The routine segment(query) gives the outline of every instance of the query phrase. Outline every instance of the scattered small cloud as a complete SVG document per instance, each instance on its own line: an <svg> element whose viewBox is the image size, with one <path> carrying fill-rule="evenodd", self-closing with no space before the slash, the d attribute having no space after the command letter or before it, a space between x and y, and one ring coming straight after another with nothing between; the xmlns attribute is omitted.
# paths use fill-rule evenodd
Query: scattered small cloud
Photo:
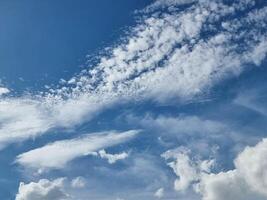
<svg viewBox="0 0 267 200"><path fill-rule="evenodd" d="M71 183L71 187L74 188L84 188L87 184L87 183L86 179L80 176L78 177L77 177L73 179L72 179Z"/></svg>
<svg viewBox="0 0 267 200"><path fill-rule="evenodd" d="M164 194L164 188L160 188L155 192L154 196L160 199L163 198Z"/></svg>
<svg viewBox="0 0 267 200"><path fill-rule="evenodd" d="M107 159L109 164L113 164L117 162L118 160L122 160L127 158L129 155L128 153L124 152L117 154L113 154L105 153L107 152L103 149L102 151L101 149L98 153L101 158L106 159Z"/></svg>

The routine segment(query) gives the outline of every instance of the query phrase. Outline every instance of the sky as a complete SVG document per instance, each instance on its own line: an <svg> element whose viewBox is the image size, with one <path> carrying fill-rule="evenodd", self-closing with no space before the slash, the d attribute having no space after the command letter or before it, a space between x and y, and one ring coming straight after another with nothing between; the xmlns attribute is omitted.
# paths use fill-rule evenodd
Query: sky
<svg viewBox="0 0 267 200"><path fill-rule="evenodd" d="M267 139L266 135L267 113L267 87L265 83L267 76L267 2L260 0L120 0L113 1L102 0L82 1L0 0L0 7L0 200L189 200L267 200Z"/></svg>

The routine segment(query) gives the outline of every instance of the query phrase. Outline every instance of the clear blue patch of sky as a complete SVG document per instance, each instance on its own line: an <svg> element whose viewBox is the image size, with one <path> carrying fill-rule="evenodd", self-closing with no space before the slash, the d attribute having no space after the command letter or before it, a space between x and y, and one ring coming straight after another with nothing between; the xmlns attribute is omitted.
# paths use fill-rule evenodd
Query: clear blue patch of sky
<svg viewBox="0 0 267 200"><path fill-rule="evenodd" d="M60 78L69 78L75 73L79 73L81 65L85 64L85 55L95 53L113 42L120 37L127 26L131 26L135 23L134 16L134 11L143 8L153 0L133 0L129 1L121 0L112 1L108 0L92 0L88 1L82 0L49 0L45 1L39 0L27 0L23 1L17 0L1 0L0 6L0 78L12 88L18 90L25 90L25 88L38 89L47 84L57 83Z"/></svg>

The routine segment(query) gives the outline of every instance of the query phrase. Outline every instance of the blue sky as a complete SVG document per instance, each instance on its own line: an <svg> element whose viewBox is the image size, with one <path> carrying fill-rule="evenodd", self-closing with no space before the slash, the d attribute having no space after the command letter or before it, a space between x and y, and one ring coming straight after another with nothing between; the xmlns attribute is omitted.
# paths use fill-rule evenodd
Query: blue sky
<svg viewBox="0 0 267 200"><path fill-rule="evenodd" d="M153 200L157 199L170 200L178 199L183 200L263 200L267 198L266 188L267 184L266 158L267 154L266 124L267 120L266 91L267 16L267 3L261 0L212 1L206 0L168 0L143 1L139 0L127 1L119 0L115 2L105 0L91 1L4 1L0 1L0 66L0 200L88 200Z"/></svg>
<svg viewBox="0 0 267 200"><path fill-rule="evenodd" d="M16 1L1 1L1 33L0 37L1 41L1 69L2 79L5 78L9 84L22 90L28 87L35 89L46 84L57 83L60 78L69 78L75 73L80 71L80 67L85 65L86 61L86 55L91 55L99 53L99 51L111 44L121 36L125 28L134 24L134 11L147 5L152 1L142 1L138 0L130 1L124 1L120 0L115 2L107 1L84 1L80 0L75 2L71 1L28 1L24 2ZM21 82L19 78L23 78L25 82ZM38 68L38 73L35 69Z"/></svg>

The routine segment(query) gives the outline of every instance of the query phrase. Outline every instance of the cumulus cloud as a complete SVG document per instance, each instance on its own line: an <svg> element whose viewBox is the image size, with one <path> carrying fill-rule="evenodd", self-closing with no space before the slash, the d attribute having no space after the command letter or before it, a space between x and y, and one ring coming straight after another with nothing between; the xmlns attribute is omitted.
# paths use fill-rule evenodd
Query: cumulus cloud
<svg viewBox="0 0 267 200"><path fill-rule="evenodd" d="M267 7L257 8L254 1L241 0L241 1L225 4L220 1L196 1L183 10L172 9L168 11L153 11L153 15L145 14L136 27L131 28L127 37L106 52L103 56L99 56L95 66L90 67L68 81L60 81L62 85L55 88L51 88L46 92L41 92L37 95L32 94L25 97L9 97L0 99L0 108L4 118L0 119L0 133L1 137L0 144L3 147L11 142L15 142L38 136L54 128L69 128L89 120L104 109L122 101L144 100L163 101L174 99L181 101L186 101L204 93L215 84L225 78L240 74L248 64L258 65L265 59L267 48L266 23ZM174 8L188 2L179 0L154 2L160 7L165 6ZM19 107L20 112L8 112L15 107ZM30 118L34 118L33 124ZM25 117L20 113L24 113Z"/></svg>
<svg viewBox="0 0 267 200"><path fill-rule="evenodd" d="M267 198L266 188L267 186L267 164L266 160L267 152L267 139L264 139L253 147L247 147L238 155L234 161L235 168L234 169L217 173L212 172L212 167L214 164L214 160L206 160L202 161L191 156L188 149L182 149L170 150L163 154L163 157L167 159L171 158L175 160L167 165L173 168L174 172L179 178L175 181L175 189L178 191L183 191L192 186L197 193L201 194L203 200L222 200L226 199L231 200L263 200Z"/></svg>
<svg viewBox="0 0 267 200"><path fill-rule="evenodd" d="M203 175L202 179L201 180L200 191L203 200L226 200L224 199L231 200L263 200L267 198L264 196L252 190L251 188L239 173L235 170L230 170L230 171L218 173L219 174L209 174Z"/></svg>
<svg viewBox="0 0 267 200"><path fill-rule="evenodd" d="M92 134L85 135L75 139L63 140L48 144L44 146L24 153L17 156L16 162L26 167L41 170L54 169L58 169L63 168L73 159L88 155L103 148L107 148L127 141L133 138L137 135L139 131L134 130L119 133L117 132L104 132Z"/></svg>
<svg viewBox="0 0 267 200"><path fill-rule="evenodd" d="M263 140L253 147L246 147L237 157L234 162L235 166L235 169L229 171L223 172L216 174L211 174L203 176L200 185L200 190L203 196L203 200L221 200L226 198L230 200L263 200L267 198L266 188L267 186L267 164L266 160L267 152L267 139L263 139Z"/></svg>
<svg viewBox="0 0 267 200"><path fill-rule="evenodd" d="M60 178L51 181L46 179L42 179L37 182L31 182L27 184L21 181L18 192L16 196L16 200L65 200L69 199L69 195L64 191L64 178Z"/></svg>
<svg viewBox="0 0 267 200"><path fill-rule="evenodd" d="M267 162L266 158L267 154L267 140L265 137L262 142L258 143L255 147L246 147L244 151L239 154L234 163L235 163L236 168L241 175L246 181L251 188L257 192L261 193L267 197L267 193L266 189L267 185Z"/></svg>

